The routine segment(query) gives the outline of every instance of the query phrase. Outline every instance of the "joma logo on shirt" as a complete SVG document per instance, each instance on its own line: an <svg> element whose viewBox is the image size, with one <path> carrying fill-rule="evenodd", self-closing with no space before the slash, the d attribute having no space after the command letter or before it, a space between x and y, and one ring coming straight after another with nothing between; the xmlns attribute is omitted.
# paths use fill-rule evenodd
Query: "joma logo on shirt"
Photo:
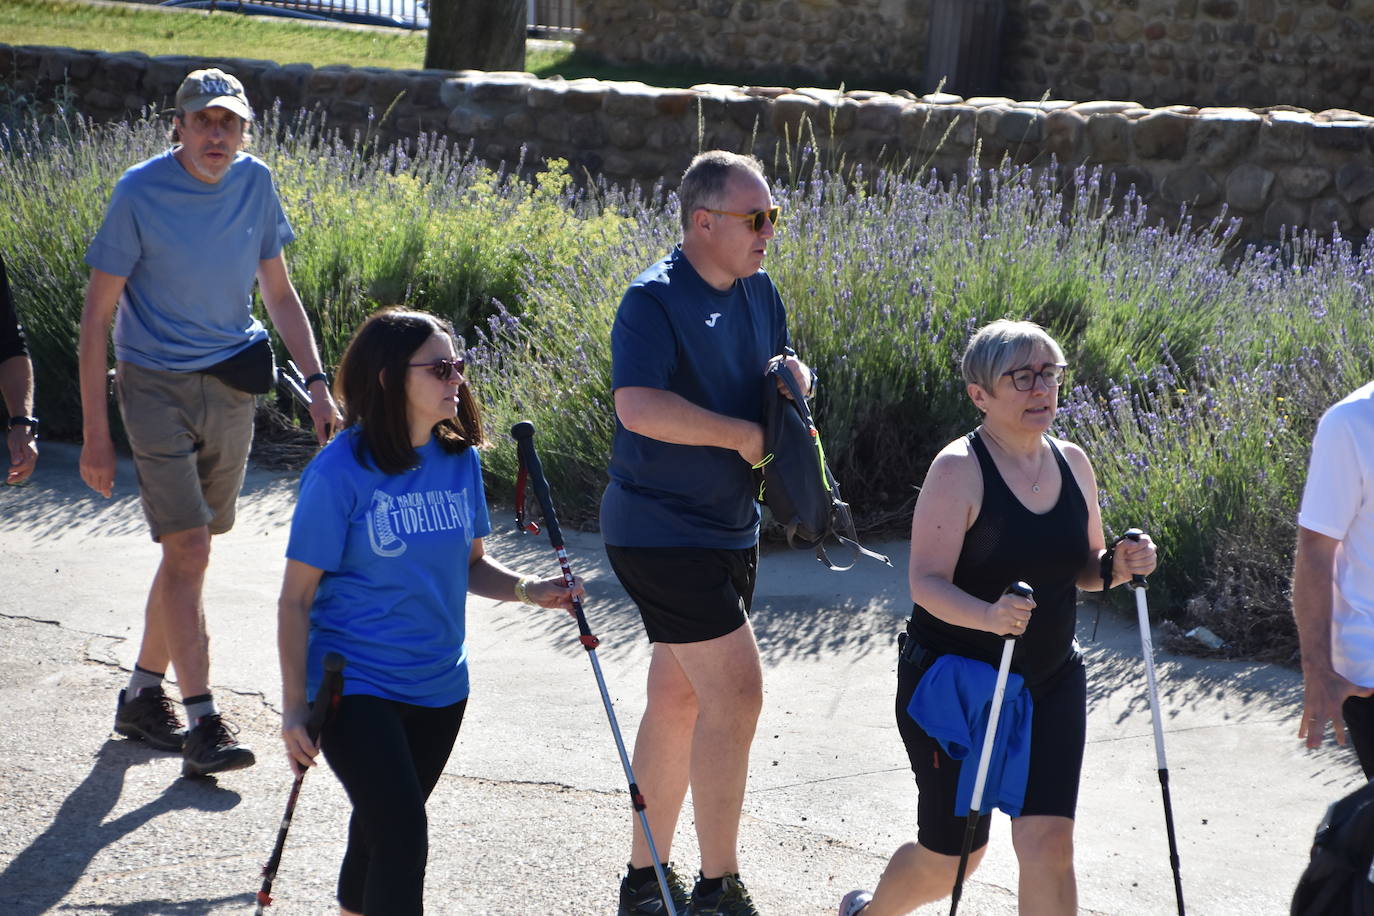
<svg viewBox="0 0 1374 916"><path fill-rule="evenodd" d="M711 313L708 319L705 319L704 323L709 327L715 328L718 318L721 317L721 313Z"/></svg>

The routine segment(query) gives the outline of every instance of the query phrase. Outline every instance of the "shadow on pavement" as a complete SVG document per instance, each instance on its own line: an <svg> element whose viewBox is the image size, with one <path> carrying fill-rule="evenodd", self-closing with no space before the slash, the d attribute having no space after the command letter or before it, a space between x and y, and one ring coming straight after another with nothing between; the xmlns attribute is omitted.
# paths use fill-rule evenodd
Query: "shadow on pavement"
<svg viewBox="0 0 1374 916"><path fill-rule="evenodd" d="M109 739L97 752L92 770L64 801L50 825L0 873L0 898L11 901L5 905L6 916L40 916L55 909L82 877L91 861L103 850L164 813L181 809L224 811L238 806L242 796L209 780L176 779L158 798L111 821L105 820L119 800L129 768L145 763L155 752L127 740ZM204 900L172 904L148 901L109 911L128 915L160 913L205 913L209 908Z"/></svg>
<svg viewBox="0 0 1374 916"><path fill-rule="evenodd" d="M17 531L36 542L60 537L79 526L82 536L103 536L148 535L131 461L126 454L120 453L115 487L112 498L108 500L88 489L80 476L78 465L81 446L71 443L44 442L42 449L38 474L20 486L0 486L0 531ZM250 514L258 503L273 505L289 503L295 497L296 475L263 470L250 466L240 497L240 515Z"/></svg>

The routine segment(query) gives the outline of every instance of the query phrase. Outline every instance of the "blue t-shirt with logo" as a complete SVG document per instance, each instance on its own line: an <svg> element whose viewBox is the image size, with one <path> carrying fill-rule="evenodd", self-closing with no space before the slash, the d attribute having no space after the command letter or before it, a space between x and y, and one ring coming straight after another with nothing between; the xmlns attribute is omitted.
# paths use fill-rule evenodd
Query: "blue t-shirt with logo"
<svg viewBox="0 0 1374 916"><path fill-rule="evenodd" d="M622 298L612 332L612 388L643 387L671 391L706 410L760 423L763 413L764 377L769 359L782 352L789 342L784 305L770 278L761 270L721 292L706 284L679 248L636 278ZM751 467L733 449L665 443L627 430L617 419L609 468L610 481L601 503L601 527L606 544L622 547L694 547L740 550L757 544L759 516Z"/></svg>
<svg viewBox="0 0 1374 916"><path fill-rule="evenodd" d="M190 175L169 150L127 170L115 187L103 222L84 259L90 267L127 279L112 333L117 358L148 368L175 371L199 371L222 361L267 336L266 328L251 313L253 286L260 261L274 258L295 237L282 208L266 164L241 151L219 183L206 183Z"/></svg>
<svg viewBox="0 0 1374 916"><path fill-rule="evenodd" d="M288 558L324 570L311 607L307 660L307 695L313 698L321 681L323 657L332 650L346 658L344 694L366 694L421 706L438 707L464 700L470 691L464 625L471 541L491 533L477 449L448 454L434 439L418 449L420 465L400 474L386 474L358 460L359 431L352 426L329 443L303 471L286 554Z"/></svg>

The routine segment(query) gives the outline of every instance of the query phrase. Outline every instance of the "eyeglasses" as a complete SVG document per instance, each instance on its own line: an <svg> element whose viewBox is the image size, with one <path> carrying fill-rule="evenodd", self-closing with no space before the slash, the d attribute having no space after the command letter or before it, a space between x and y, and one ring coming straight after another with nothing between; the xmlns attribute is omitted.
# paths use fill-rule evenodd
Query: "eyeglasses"
<svg viewBox="0 0 1374 916"><path fill-rule="evenodd" d="M423 363L407 364L412 368L428 368L439 381L448 381L456 374L462 375L465 370L465 359L461 355L453 359L442 358Z"/></svg>
<svg viewBox="0 0 1374 916"><path fill-rule="evenodd" d="M779 223L781 214L781 207L776 205L769 208L749 213L742 213L705 208L708 213L737 217L743 219L750 224L753 232L761 232L765 221L776 227Z"/></svg>
<svg viewBox="0 0 1374 916"><path fill-rule="evenodd" d="M1029 391L1033 389L1036 379L1043 381L1047 389L1054 390L1061 385L1066 373L1067 364L1051 364L1046 366L1038 372L1028 367L1019 368L1002 373L1002 376L1010 376L1014 388L1019 391Z"/></svg>

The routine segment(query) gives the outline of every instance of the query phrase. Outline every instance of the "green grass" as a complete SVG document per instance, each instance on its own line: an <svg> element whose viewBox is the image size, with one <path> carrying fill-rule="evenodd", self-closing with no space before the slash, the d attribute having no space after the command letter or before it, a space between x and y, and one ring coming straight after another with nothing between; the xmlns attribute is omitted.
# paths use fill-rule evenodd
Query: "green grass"
<svg viewBox="0 0 1374 916"><path fill-rule="evenodd" d="M426 33L310 23L230 13L164 9L138 3L94 5L74 0L0 0L0 40L12 45L47 45L115 52L136 50L150 55L237 56L319 66L335 64L410 69L423 67ZM615 67L578 55L570 42L541 40L528 43L525 68L539 77L562 76L568 79L589 77L608 80L635 80L666 87L685 87L701 83L746 83L752 81L740 74L696 68Z"/></svg>
<svg viewBox="0 0 1374 916"><path fill-rule="evenodd" d="M165 10L139 3L94 5L66 0L7 0L0 4L0 35L7 44L63 46L108 51L141 51L150 55L235 56L274 60L281 63L339 64L415 69L423 65L425 34L389 29L362 29L320 25L220 12Z"/></svg>

